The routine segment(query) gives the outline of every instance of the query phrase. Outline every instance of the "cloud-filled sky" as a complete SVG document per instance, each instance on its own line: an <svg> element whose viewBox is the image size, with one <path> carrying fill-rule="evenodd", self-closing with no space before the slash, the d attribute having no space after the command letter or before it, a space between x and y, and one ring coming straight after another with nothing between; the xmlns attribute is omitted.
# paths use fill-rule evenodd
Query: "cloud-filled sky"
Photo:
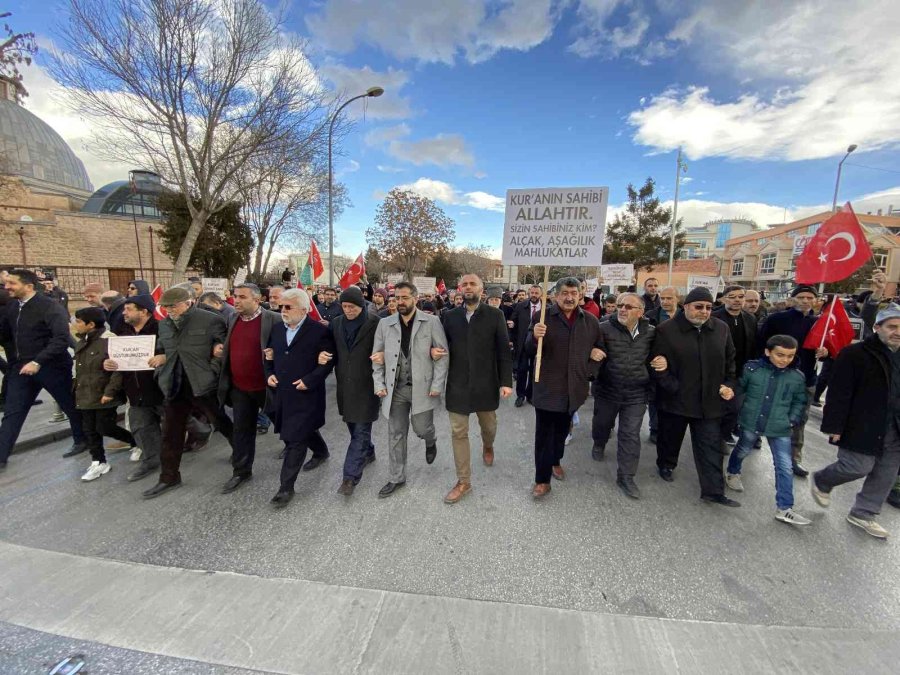
<svg viewBox="0 0 900 675"><path fill-rule="evenodd" d="M624 201L626 185L654 177L663 200L673 199L676 148L683 147L689 169L680 191L679 214L690 227L719 217L750 217L762 225L777 224L830 206L838 162L851 142L860 147L844 164L839 200L851 200L859 212L900 206L900 95L900 16L894 0L824 0L752 4L739 0L363 0L295 0L288 5L286 29L307 39L310 57L323 83L352 97L377 84L386 95L350 104L353 123L334 162L337 176L346 184L353 204L335 225L340 251L352 255L365 248L364 234L384 193L400 185L435 199L457 223L456 243L499 247L507 188L609 185L611 212ZM56 87L39 63L26 71L28 108L52 125L84 160L95 187L121 177L130 167L111 166L91 154L90 127L61 106ZM57 1L12 0L12 25L48 43L64 6Z"/></svg>

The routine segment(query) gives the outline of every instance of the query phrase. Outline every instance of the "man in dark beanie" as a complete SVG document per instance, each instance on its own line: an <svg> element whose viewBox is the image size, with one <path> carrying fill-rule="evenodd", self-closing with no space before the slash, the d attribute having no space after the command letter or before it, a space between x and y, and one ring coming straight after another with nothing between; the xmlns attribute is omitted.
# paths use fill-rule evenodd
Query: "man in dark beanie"
<svg viewBox="0 0 900 675"><path fill-rule="evenodd" d="M804 428L809 416L809 407L814 397L816 381L816 359L827 356L828 352L826 348L812 349L803 348L804 340L817 320L812 311L818 295L816 289L809 285L798 285L790 292L794 302L793 307L769 315L758 334L757 349L760 350L772 336L780 334L789 335L795 338L800 346L791 367L798 368L806 377L807 401L800 423L792 429L792 460L794 476L805 477L810 473L801 465L804 438Z"/></svg>
<svg viewBox="0 0 900 675"><path fill-rule="evenodd" d="M743 309L745 290L741 285L730 285L725 287L722 294L722 307L713 311L712 316L727 324L735 349L735 373L738 380L743 372L744 364L757 354L756 343L757 323L755 317ZM726 406L725 414L722 419L722 441L733 446L736 442L735 436L738 415L743 402L743 396L738 393Z"/></svg>
<svg viewBox="0 0 900 675"><path fill-rule="evenodd" d="M651 354L654 358L662 354L667 360L668 370L658 374L658 415L657 466L660 477L671 483L686 430L690 427L693 453L701 488L701 500L728 506L741 506L724 495L723 459L720 428L724 402L733 398L735 385L734 348L728 328L723 322L711 318L714 298L708 289L699 287L691 290L685 298L683 311L657 327L656 338Z"/></svg>
<svg viewBox="0 0 900 675"><path fill-rule="evenodd" d="M337 491L340 495L351 496L362 477L364 467L375 460L374 445L371 440L372 427L379 414L380 400L374 393L374 381L370 358L373 351L376 330L380 320L377 315L365 311L365 301L361 288L352 285L341 293L339 300L343 313L329 323L335 345L335 353L323 352L319 355L319 365L334 364L337 384L336 397L339 411L350 433L350 440L344 461L342 482ZM314 456L307 464L314 461Z"/></svg>

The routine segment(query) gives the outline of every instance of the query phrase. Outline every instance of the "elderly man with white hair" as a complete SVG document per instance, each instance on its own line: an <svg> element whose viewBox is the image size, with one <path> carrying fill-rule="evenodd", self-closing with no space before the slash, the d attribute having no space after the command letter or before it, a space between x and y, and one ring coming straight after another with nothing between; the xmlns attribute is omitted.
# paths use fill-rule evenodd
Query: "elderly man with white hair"
<svg viewBox="0 0 900 675"><path fill-rule="evenodd" d="M334 353L335 347L331 332L323 324L308 318L310 298L303 289L287 289L281 296L281 321L273 325L265 353L267 385L275 389L273 410L275 426L286 445L278 492L271 501L277 507L285 507L294 496L294 486L309 448L320 463L329 457L327 445L318 430L325 424L325 380L333 368L333 362L318 364L319 352Z"/></svg>

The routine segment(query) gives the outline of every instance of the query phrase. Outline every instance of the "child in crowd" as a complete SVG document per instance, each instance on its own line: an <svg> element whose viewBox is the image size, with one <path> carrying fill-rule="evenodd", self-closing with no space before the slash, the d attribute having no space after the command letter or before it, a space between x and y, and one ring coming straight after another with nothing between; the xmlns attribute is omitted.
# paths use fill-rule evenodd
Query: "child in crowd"
<svg viewBox="0 0 900 675"><path fill-rule="evenodd" d="M748 361L745 365L740 381L741 390L746 394L739 416L740 437L729 458L725 478L726 485L732 490L743 491L740 474L743 460L749 455L760 436L766 436L772 452L775 471L776 497L776 519L792 525L809 525L811 521L794 511L791 436L792 427L800 423L807 396L804 377L800 371L789 367L798 349L798 343L792 336L774 335L766 343L765 358Z"/></svg>
<svg viewBox="0 0 900 675"><path fill-rule="evenodd" d="M126 443L133 448L135 444L131 433L117 425L117 407L125 402L121 373L103 370L103 363L108 357L107 337L113 333L105 333L106 311L97 307L88 307L76 311L74 329L79 338L75 351L75 403L82 416L82 426L87 447L91 454L91 465L82 477L82 481L92 481L109 472L110 467L107 462L103 446L103 437L107 436Z"/></svg>

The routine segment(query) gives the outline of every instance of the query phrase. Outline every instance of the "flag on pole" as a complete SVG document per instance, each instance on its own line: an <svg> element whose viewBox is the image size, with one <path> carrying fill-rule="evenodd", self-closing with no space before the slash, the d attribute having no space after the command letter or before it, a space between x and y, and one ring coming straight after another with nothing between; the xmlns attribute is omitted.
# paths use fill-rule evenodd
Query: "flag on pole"
<svg viewBox="0 0 900 675"><path fill-rule="evenodd" d="M842 349L852 343L855 331L850 321L843 304L836 296L827 308L823 308L822 313L807 335L802 346L808 349L816 349L823 345L828 350L831 358L835 358Z"/></svg>
<svg viewBox="0 0 900 675"><path fill-rule="evenodd" d="M312 240L308 263L311 266L313 281L323 274L324 268L320 252L316 244L315 240Z"/></svg>
<svg viewBox="0 0 900 675"><path fill-rule="evenodd" d="M339 284L342 289L345 289L352 285L355 285L365 273L365 265L362 253L360 253L355 261L350 266L341 278Z"/></svg>
<svg viewBox="0 0 900 675"><path fill-rule="evenodd" d="M304 286L308 286L314 283L313 271L311 266L308 261L304 266L299 276L299 283L303 284Z"/></svg>
<svg viewBox="0 0 900 675"><path fill-rule="evenodd" d="M841 210L823 223L797 259L795 277L798 284L813 284L821 282L833 282L845 279L851 275L873 256L861 225L848 201Z"/></svg>
<svg viewBox="0 0 900 675"><path fill-rule="evenodd" d="M322 322L322 318L316 306L314 299L310 296L310 308L308 313L309 317L316 321ZM302 281L298 281L297 286L298 289L305 290Z"/></svg>
<svg viewBox="0 0 900 675"><path fill-rule="evenodd" d="M443 279L440 279L436 287L437 293L442 294L446 292L446 287L445 283Z"/></svg>
<svg viewBox="0 0 900 675"><path fill-rule="evenodd" d="M157 320L160 321L164 320L167 316L167 312L159 304L162 294L161 286L157 284L150 294L156 304L154 315Z"/></svg>

